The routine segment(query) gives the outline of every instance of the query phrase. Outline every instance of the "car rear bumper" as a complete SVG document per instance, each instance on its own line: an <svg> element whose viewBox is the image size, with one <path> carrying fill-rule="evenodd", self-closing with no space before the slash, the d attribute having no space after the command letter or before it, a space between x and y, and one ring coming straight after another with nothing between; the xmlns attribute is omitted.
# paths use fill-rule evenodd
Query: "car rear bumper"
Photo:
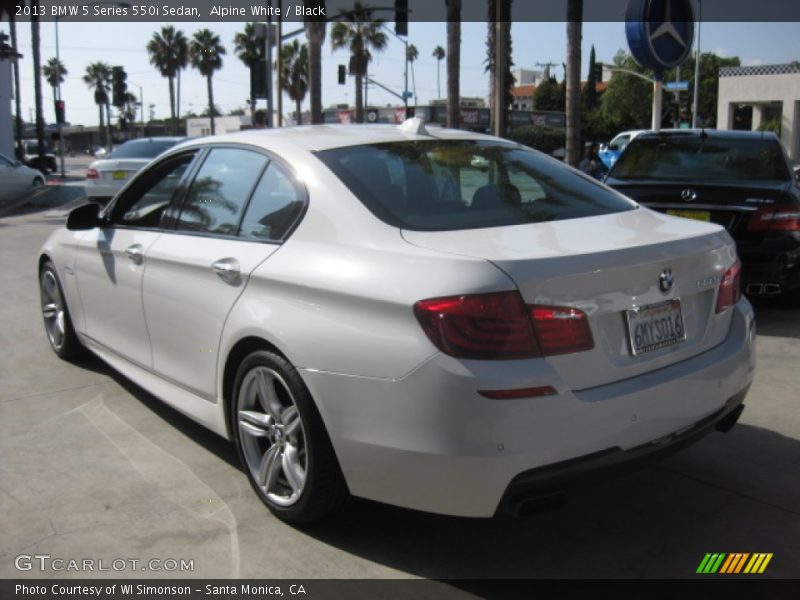
<svg viewBox="0 0 800 600"><path fill-rule="evenodd" d="M86 180L85 187L86 196L90 198L111 198L118 192L126 181L115 182L100 180Z"/></svg>
<svg viewBox="0 0 800 600"><path fill-rule="evenodd" d="M755 363L755 325L751 306L744 298L735 306L730 330L723 344L690 359L636 377L576 392L570 390L545 360L493 361L457 361L439 353L398 380L374 379L308 370L300 370L319 406L350 490L355 495L419 510L470 517L488 517L519 498L519 492L534 488L553 475L553 483L558 485L562 469L579 460L590 472L607 461L623 463L652 453L643 450L692 441L737 408L752 381ZM490 400L479 395L476 390L521 388L551 384L557 391L557 395L511 400Z"/></svg>
<svg viewBox="0 0 800 600"><path fill-rule="evenodd" d="M791 233L786 233L784 238L764 242L755 247L749 248L740 244L739 252L742 263L742 289L749 293L768 293L771 289L775 294L779 291L790 291L800 288L800 236L796 241ZM772 284L773 287L757 289L756 285Z"/></svg>

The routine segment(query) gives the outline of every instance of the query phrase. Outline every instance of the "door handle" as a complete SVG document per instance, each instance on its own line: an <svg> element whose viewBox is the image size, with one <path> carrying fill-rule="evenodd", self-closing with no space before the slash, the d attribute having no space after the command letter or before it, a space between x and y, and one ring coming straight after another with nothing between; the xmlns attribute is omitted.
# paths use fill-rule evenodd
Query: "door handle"
<svg viewBox="0 0 800 600"><path fill-rule="evenodd" d="M240 266L238 261L233 258L226 258L217 261L212 264L213 271L223 280L230 283L234 283L238 281L240 277Z"/></svg>
<svg viewBox="0 0 800 600"><path fill-rule="evenodd" d="M143 247L138 243L130 246L125 250L125 254L129 257L128 258L137 263L141 262L143 255Z"/></svg>

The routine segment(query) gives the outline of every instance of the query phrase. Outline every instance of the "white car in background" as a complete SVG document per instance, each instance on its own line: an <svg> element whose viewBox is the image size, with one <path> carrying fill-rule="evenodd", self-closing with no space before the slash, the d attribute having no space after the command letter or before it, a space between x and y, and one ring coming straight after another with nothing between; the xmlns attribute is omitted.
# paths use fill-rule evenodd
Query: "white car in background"
<svg viewBox="0 0 800 600"><path fill-rule="evenodd" d="M309 521L334 512L350 494L415 509L471 517L489 517L499 511L524 512L541 500L609 467L662 455L736 423L755 370L753 307L739 293L739 265L735 245L722 226L655 213L552 158L506 140L468 132L430 127L414 118L402 125L333 125L250 131L195 139L173 148L148 165L103 209L92 203L75 209L41 249L38 272L45 329L53 351L67 359L85 347L168 404L235 443L253 489L275 515L289 522Z"/></svg>
<svg viewBox="0 0 800 600"><path fill-rule="evenodd" d="M139 171L153 159L176 144L184 140L184 137L152 137L129 140L117 147L109 154L91 163L87 171L85 186L86 195L91 201L100 202L106 202L111 198Z"/></svg>

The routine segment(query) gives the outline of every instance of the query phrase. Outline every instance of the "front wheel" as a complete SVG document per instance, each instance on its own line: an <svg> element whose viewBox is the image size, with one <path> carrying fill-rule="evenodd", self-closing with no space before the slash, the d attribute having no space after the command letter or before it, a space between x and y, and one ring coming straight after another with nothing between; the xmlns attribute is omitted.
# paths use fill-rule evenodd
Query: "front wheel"
<svg viewBox="0 0 800 600"><path fill-rule="evenodd" d="M346 485L322 420L306 387L295 368L283 357L268 351L255 351L240 364L235 380L232 422L237 449L250 482L260 498L275 516L288 523L301 523L313 521L333 513L342 506L348 495Z"/></svg>
<svg viewBox="0 0 800 600"><path fill-rule="evenodd" d="M40 272L40 288L41 306L46 333L52 350L62 359L71 359L79 357L83 352L83 347L74 330L67 305L64 296L55 268L51 262L46 262Z"/></svg>

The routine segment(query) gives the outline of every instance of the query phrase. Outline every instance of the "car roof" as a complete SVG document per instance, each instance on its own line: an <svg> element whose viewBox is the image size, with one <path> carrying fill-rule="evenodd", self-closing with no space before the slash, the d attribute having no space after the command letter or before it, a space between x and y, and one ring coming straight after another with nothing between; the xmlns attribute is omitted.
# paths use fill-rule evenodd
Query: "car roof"
<svg viewBox="0 0 800 600"><path fill-rule="evenodd" d="M188 139L180 148L209 143L241 143L264 147L268 149L285 144L311 151L325 150L334 148L381 143L441 139L464 140L470 139L514 143L509 141L487 135L426 124L424 133L414 133L392 124L330 124L289 127L283 128L247 130L208 137Z"/></svg>

